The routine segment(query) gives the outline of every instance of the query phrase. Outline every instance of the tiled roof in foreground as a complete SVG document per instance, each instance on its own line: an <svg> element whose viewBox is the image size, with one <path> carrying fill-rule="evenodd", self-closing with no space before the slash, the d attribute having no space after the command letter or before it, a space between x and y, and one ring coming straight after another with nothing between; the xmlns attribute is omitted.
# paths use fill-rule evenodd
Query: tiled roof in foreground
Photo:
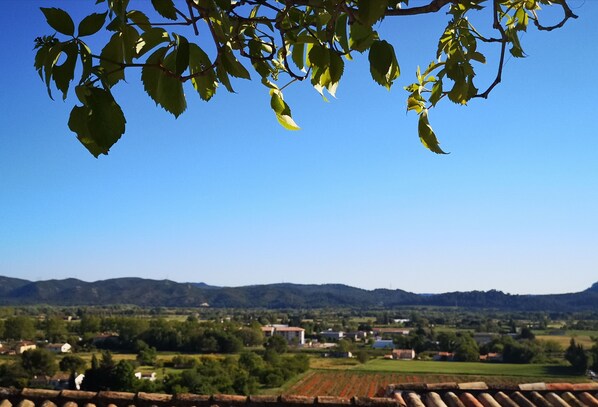
<svg viewBox="0 0 598 407"><path fill-rule="evenodd" d="M36 389L22 389L0 388L0 407L194 407L307 407L313 405L325 407L495 407L598 407L598 383L582 383L578 384L560 383L543 383L525 384L509 387L491 387L481 382L469 383L405 384L388 386L386 397L364 397L342 398L336 397L272 396L249 396L180 394L176 395L143 393L70 391L66 390L60 391Z"/></svg>

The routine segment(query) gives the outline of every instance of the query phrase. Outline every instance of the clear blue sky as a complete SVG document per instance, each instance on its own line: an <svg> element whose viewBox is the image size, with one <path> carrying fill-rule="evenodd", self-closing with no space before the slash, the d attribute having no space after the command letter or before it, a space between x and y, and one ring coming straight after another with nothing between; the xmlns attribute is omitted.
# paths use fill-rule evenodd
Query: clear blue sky
<svg viewBox="0 0 598 407"><path fill-rule="evenodd" d="M341 283L364 288L389 287L418 292L498 289L512 293L544 293L581 291L598 280L598 81L594 78L598 59L598 1L574 0L570 4L580 18L551 33L537 33L533 27L522 39L528 58L521 60L507 59L503 81L488 101L476 100L467 107L444 105L429 114L448 156L437 156L424 149L417 138L417 116L405 113L405 85L413 81L416 66L431 62L445 15L386 21L380 31L395 45L403 74L391 93L373 83L364 56L347 65L336 99L327 104L306 82L284 93L302 130L294 133L281 129L270 109L267 91L257 83L235 81L236 95L227 94L222 87L212 102L204 103L189 90L189 109L177 121L155 105L143 91L136 72L115 92L127 117L127 132L108 155L95 160L79 143L66 125L74 99L51 101L33 68L33 38L49 32L38 6L59 5L79 17L94 10L93 1L63 1L3 0L3 57L0 66L0 275L36 280L72 277L90 281L115 277L135 276L233 286L280 282L311 283ZM489 81L495 67L480 67L479 88Z"/></svg>

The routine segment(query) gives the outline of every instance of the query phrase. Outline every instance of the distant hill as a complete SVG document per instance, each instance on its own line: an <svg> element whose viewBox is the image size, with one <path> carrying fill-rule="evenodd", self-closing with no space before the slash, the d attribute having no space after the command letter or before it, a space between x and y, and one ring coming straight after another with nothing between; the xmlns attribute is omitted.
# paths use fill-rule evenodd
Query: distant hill
<svg viewBox="0 0 598 407"><path fill-rule="evenodd" d="M398 289L384 289L366 290L339 284L307 285L286 283L237 287L218 287L200 283L180 283L168 280L155 280L139 278L120 278L89 282L73 279L39 281L35 282L0 276L0 305L24 305L41 304L69 306L128 304L141 306L192 307L207 303L212 307L249 308L324 308L328 307L379 308L389 308L403 306L427 306L521 310L566 311L597 310L598 298L598 283L579 293L541 295L513 295L494 290L421 295Z"/></svg>

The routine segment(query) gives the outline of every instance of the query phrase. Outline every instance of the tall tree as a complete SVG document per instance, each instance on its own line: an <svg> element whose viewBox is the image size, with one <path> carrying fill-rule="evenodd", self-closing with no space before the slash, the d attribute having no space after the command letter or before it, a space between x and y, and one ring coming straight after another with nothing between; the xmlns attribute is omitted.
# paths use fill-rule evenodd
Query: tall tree
<svg viewBox="0 0 598 407"><path fill-rule="evenodd" d="M574 338L571 338L569 347L565 350L565 358L571 365L576 372L581 373L585 372L588 366L589 362L589 358L582 344L577 344Z"/></svg>
<svg viewBox="0 0 598 407"><path fill-rule="evenodd" d="M32 319L28 317L22 316L17 316L6 319L4 323L4 337L7 339L19 340L23 339L30 340L34 338L36 332L34 323Z"/></svg>
<svg viewBox="0 0 598 407"><path fill-rule="evenodd" d="M68 334L65 321L59 317L48 317L43 323L45 336L47 340L54 343L65 340Z"/></svg>
<svg viewBox="0 0 598 407"><path fill-rule="evenodd" d="M414 82L407 87L407 109L418 114L418 134L423 145L435 153L444 153L429 122L429 109L446 100L463 105L475 98L486 98L502 79L505 58L525 56L519 37L532 23L538 30L549 31L562 26L571 18L577 18L565 0L496 0L486 3L482 0L432 0L427 4L410 6L408 0L262 0L258 1L164 0L148 2L136 9L129 7L129 0L95 1L100 9L75 23L66 11L56 8L41 8L53 33L36 39L35 67L44 81L51 96L54 86L66 100L72 81L76 83L75 92L80 104L71 111L68 126L94 157L106 153L125 131L126 118L112 91L131 69L140 69L144 89L154 102L176 117L186 110L185 84L191 84L201 99L209 101L220 85L233 93L231 78L251 79L250 69L261 81L269 95L271 108L281 125L290 130L299 129L282 92L293 83L307 81L326 99L326 94L334 95L344 73L345 63L358 53L367 53L372 80L389 90L400 75L399 63L392 44L381 37L377 29L384 20L443 12L448 15L446 25L440 36L436 53L415 70ZM495 47L499 57L490 79L480 85L474 83L475 74L487 60L482 50ZM552 26L544 26L541 8L559 8L563 18ZM473 25L476 14L485 13L478 28ZM81 72L81 77L75 81L75 71ZM416 34L407 41L418 41Z"/></svg>
<svg viewBox="0 0 598 407"><path fill-rule="evenodd" d="M85 360L78 356L74 355L66 355L60 360L59 365L61 371L66 372L72 373L79 372L83 372L85 368L86 364Z"/></svg>
<svg viewBox="0 0 598 407"><path fill-rule="evenodd" d="M54 354L46 349L40 348L39 349L27 350L21 356L21 363L24 369L32 376L45 375L52 376L58 369L58 365Z"/></svg>

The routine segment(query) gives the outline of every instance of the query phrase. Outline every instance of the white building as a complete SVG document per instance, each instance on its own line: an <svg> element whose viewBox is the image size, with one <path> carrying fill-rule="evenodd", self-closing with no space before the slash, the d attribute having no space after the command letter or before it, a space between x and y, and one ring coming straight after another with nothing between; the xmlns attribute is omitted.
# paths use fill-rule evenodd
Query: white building
<svg viewBox="0 0 598 407"><path fill-rule="evenodd" d="M67 343L57 343L55 344L50 344L46 346L46 350L47 349L52 352L57 353L70 353L72 349L71 345Z"/></svg>
<svg viewBox="0 0 598 407"><path fill-rule="evenodd" d="M277 325L272 326L266 326L261 328L263 333L266 338L275 335L279 335L285 338L289 344L305 345L305 330L302 328Z"/></svg>
<svg viewBox="0 0 598 407"><path fill-rule="evenodd" d="M137 379L141 380L145 380L152 381L152 382L156 380L156 373L154 372L149 373L147 372L135 372L134 375Z"/></svg>

